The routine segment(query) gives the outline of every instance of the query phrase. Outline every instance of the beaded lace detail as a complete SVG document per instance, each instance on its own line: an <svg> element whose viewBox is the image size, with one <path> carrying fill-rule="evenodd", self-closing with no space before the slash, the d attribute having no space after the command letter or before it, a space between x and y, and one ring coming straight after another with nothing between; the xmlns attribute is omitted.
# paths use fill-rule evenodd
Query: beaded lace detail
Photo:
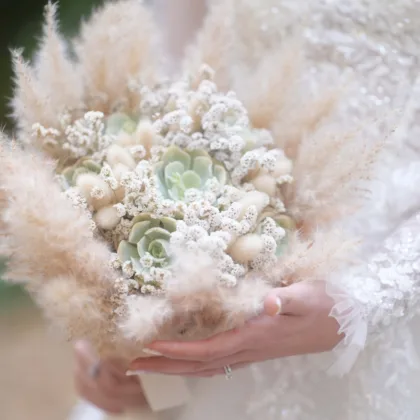
<svg viewBox="0 0 420 420"><path fill-rule="evenodd" d="M380 168L370 202L357 218L349 222L353 231L365 238L363 258L353 267L330 281L329 293L337 300L333 312L347 338L334 351L338 357L329 372L339 374L350 373L341 379L325 375L332 362L331 354L300 356L271 362L252 368L256 392L249 405L249 418L293 420L389 420L393 419L418 420L420 408L414 394L420 385L413 331L418 328L418 318L420 294L420 217L417 211L420 207L419 183L420 179L420 158L418 142L420 131L420 2L416 0L383 1L361 0L347 2L332 0L304 1L300 2L265 0L266 8L260 7L256 13L261 19L261 32L275 31L282 37L301 24L306 51L312 65L306 77L315 86L333 78L350 81L352 88L352 96L343 114L356 120L361 116L383 117L388 108L394 114L397 128L394 147L387 157L384 167Z"/></svg>

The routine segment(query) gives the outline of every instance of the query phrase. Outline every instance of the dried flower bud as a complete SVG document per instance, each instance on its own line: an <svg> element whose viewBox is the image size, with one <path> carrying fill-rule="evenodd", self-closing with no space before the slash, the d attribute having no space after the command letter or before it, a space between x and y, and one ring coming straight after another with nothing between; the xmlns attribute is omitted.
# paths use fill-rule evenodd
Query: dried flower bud
<svg viewBox="0 0 420 420"><path fill-rule="evenodd" d="M107 155L107 160L110 166L114 167L119 164L122 164L126 166L131 169L135 169L136 163L134 159L129 152L120 146L116 145L113 145L109 147Z"/></svg>
<svg viewBox="0 0 420 420"><path fill-rule="evenodd" d="M241 206L240 219L244 216L250 206L255 206L257 210L258 214L262 212L267 205L268 205L270 200L268 195L262 192L256 191L250 191L240 200L238 202Z"/></svg>
<svg viewBox="0 0 420 420"><path fill-rule="evenodd" d="M77 179L76 185L78 189L85 199L91 205L96 209L103 207L111 203L114 197L112 189L109 186L100 176L92 173L87 173L85 174L81 174ZM92 191L99 191L103 192L102 198L96 198L92 196Z"/></svg>
<svg viewBox="0 0 420 420"><path fill-rule="evenodd" d="M120 220L118 209L113 206L108 206L100 209L94 216L94 220L98 227L105 230L111 230L115 228L118 224Z"/></svg>
<svg viewBox="0 0 420 420"><path fill-rule="evenodd" d="M146 151L150 151L152 146L155 141L157 134L155 127L150 121L145 120L141 120L138 125L134 134L133 137L135 141L135 144L139 145L143 145L145 147Z"/></svg>
<svg viewBox="0 0 420 420"><path fill-rule="evenodd" d="M284 157L276 162L275 166L272 172L273 175L276 179L285 175L289 175L292 173L293 167L292 161Z"/></svg>
<svg viewBox="0 0 420 420"><path fill-rule="evenodd" d="M254 179L250 181L254 186L256 190L267 194L270 196L274 196L276 192L276 179L272 176L268 174L259 174L261 175L257 175Z"/></svg>
<svg viewBox="0 0 420 420"><path fill-rule="evenodd" d="M229 255L237 262L244 264L249 262L255 259L263 250L264 246L264 242L260 235L254 234L248 234L241 237L235 241L233 245L229 249Z"/></svg>

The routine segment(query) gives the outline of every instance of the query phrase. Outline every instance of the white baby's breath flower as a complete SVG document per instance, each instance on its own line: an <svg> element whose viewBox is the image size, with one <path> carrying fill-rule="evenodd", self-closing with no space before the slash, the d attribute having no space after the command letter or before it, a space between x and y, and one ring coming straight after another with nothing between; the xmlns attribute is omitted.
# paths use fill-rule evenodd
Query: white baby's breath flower
<svg viewBox="0 0 420 420"><path fill-rule="evenodd" d="M117 270L121 268L122 266L121 262L117 254L115 253L114 252L111 256L110 261L110 267L113 269Z"/></svg>
<svg viewBox="0 0 420 420"><path fill-rule="evenodd" d="M231 240L232 236L229 232L221 230L219 231L218 231L211 233L211 236L220 240L224 247L228 247L227 246Z"/></svg>
<svg viewBox="0 0 420 420"><path fill-rule="evenodd" d="M127 210L125 206L123 204L119 203L113 206L117 209L117 215L121 218L125 216L127 214Z"/></svg>
<svg viewBox="0 0 420 420"><path fill-rule="evenodd" d="M100 199L104 198L105 197L105 193L104 189L101 188L97 186L94 186L91 191L90 194L93 198Z"/></svg>
<svg viewBox="0 0 420 420"><path fill-rule="evenodd" d="M266 217L263 221L261 225L262 229L262 233L266 235L273 236L277 228L277 224L276 223L272 218L268 217Z"/></svg>
<svg viewBox="0 0 420 420"><path fill-rule="evenodd" d="M273 237L272 237L268 235L262 235L263 245L263 252L266 253L272 253L276 251L277 245L277 244Z"/></svg>
<svg viewBox="0 0 420 420"><path fill-rule="evenodd" d="M239 215L241 211L241 205L238 203L232 203L228 210L223 213L223 216L234 220L238 219Z"/></svg>
<svg viewBox="0 0 420 420"><path fill-rule="evenodd" d="M245 141L240 137L241 136L235 135L229 139L229 150L232 152L240 152L245 146Z"/></svg>
<svg viewBox="0 0 420 420"><path fill-rule="evenodd" d="M236 263L232 269L231 268L231 273L234 277L239 278L244 277L247 271L245 267L241 265L237 264Z"/></svg>
<svg viewBox="0 0 420 420"><path fill-rule="evenodd" d="M94 232L97 228L97 226L93 219L92 218L89 222L89 228L91 232Z"/></svg>
<svg viewBox="0 0 420 420"><path fill-rule="evenodd" d="M122 270L124 274L128 277L130 277L134 276L135 272L132 265L131 261L127 261L122 264Z"/></svg>
<svg viewBox="0 0 420 420"><path fill-rule="evenodd" d="M185 243L186 239L186 235L183 233L179 231L176 231L171 234L170 242L172 246L177 247L178 247Z"/></svg>
<svg viewBox="0 0 420 420"><path fill-rule="evenodd" d="M181 131L187 134L190 133L191 130L193 125L193 119L188 115L184 115L179 122Z"/></svg>
<svg viewBox="0 0 420 420"><path fill-rule="evenodd" d="M262 255L258 255L251 263L251 267L255 270L259 271L259 270L263 269L265 261L265 257Z"/></svg>
<svg viewBox="0 0 420 420"><path fill-rule="evenodd" d="M286 230L279 226L277 226L272 235L273 238L277 241L279 241L286 237Z"/></svg>
<svg viewBox="0 0 420 420"><path fill-rule="evenodd" d="M158 289L153 285L149 284L146 284L141 287L141 293L144 294L148 294L155 295L159 293Z"/></svg>
<svg viewBox="0 0 420 420"><path fill-rule="evenodd" d="M287 174L277 178L276 181L279 185L285 184L289 184L293 182L294 180L292 175Z"/></svg>
<svg viewBox="0 0 420 420"><path fill-rule="evenodd" d="M201 191L197 189L191 188L185 192L184 200L188 203L192 203L198 200L201 196Z"/></svg>
<svg viewBox="0 0 420 420"><path fill-rule="evenodd" d="M141 263L143 267L148 268L154 267L153 266L154 262L154 258L148 253L147 253L140 259L140 263Z"/></svg>
<svg viewBox="0 0 420 420"><path fill-rule="evenodd" d="M198 220L196 225L203 229L206 233L210 230L211 226L211 224L206 220Z"/></svg>
<svg viewBox="0 0 420 420"><path fill-rule="evenodd" d="M284 202L279 198L275 197L271 197L273 198L270 198L270 204L275 208L277 212L282 213L284 213L286 210Z"/></svg>
<svg viewBox="0 0 420 420"><path fill-rule="evenodd" d="M270 154L266 154L261 160L260 163L261 167L269 171L270 171L274 170L276 163L276 157Z"/></svg>
<svg viewBox="0 0 420 420"><path fill-rule="evenodd" d="M232 288L236 286L237 285L237 281L236 277L230 274L224 273L223 273L220 279L221 284L225 286L225 287Z"/></svg>
<svg viewBox="0 0 420 420"><path fill-rule="evenodd" d="M129 151L132 156L137 160L140 160L145 158L147 153L145 147L142 145L137 145L129 148Z"/></svg>

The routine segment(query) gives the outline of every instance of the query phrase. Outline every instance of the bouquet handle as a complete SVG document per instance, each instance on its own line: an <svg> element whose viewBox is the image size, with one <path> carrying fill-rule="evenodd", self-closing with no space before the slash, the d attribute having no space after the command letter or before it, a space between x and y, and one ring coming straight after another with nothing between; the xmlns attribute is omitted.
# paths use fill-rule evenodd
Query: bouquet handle
<svg viewBox="0 0 420 420"><path fill-rule="evenodd" d="M181 377L152 374L143 374L139 376L148 406L143 407L133 412L128 413L123 418L110 416L95 407L89 403L81 400L72 411L68 420L115 420L119 419L124 420L158 420L158 412L178 407L187 403L192 398L185 379Z"/></svg>
<svg viewBox="0 0 420 420"><path fill-rule="evenodd" d="M152 412L157 412L181 406L187 403L190 399L191 395L185 379L181 377L156 374L140 374L139 376L145 397Z"/></svg>

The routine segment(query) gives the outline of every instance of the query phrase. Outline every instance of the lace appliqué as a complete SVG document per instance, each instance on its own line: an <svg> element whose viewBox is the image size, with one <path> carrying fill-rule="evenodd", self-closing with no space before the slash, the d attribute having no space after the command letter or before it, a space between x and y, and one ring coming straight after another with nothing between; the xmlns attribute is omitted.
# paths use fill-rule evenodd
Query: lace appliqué
<svg viewBox="0 0 420 420"><path fill-rule="evenodd" d="M402 319L406 322L417 312L416 307L420 299L420 238L417 234L420 229L420 212L404 224L385 241L383 248L372 257L368 264L360 266L346 275L342 275L333 287L328 290L337 303L330 314L336 318L340 325L340 332L346 334L344 341L337 347L336 352L340 356L330 371L335 374L342 374L348 372L356 360L358 354L366 345L367 335L374 341L388 326L396 327L395 323Z"/></svg>

